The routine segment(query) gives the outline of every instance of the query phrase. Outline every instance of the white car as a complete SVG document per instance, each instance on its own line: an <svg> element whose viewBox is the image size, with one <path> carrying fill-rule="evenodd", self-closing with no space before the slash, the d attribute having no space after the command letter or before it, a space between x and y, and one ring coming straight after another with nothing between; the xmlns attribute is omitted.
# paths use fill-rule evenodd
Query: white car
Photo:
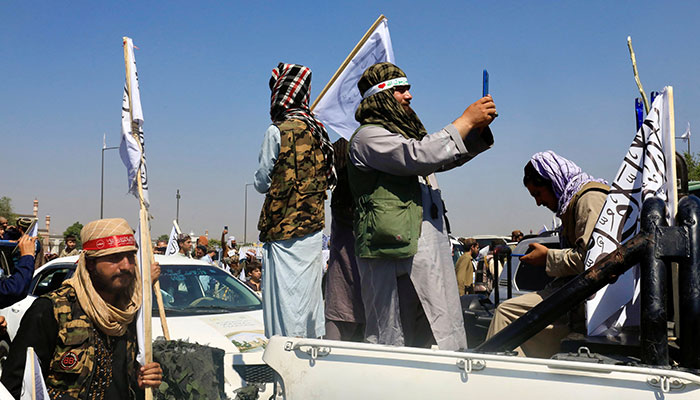
<svg viewBox="0 0 700 400"><path fill-rule="evenodd" d="M224 362L225 392L231 399L235 397L234 390L249 384L256 384L262 392L260 398L268 398L272 393L272 384L273 372L262 360L263 350L267 343L264 332L261 300L252 290L228 273L203 261L177 256L156 256L155 260L161 265L160 285L171 340L179 339L219 348L225 351ZM59 287L63 281L73 275L79 256L72 256L53 260L35 271L28 295L25 299L0 311L7 321L9 338L14 338L23 315L36 298ZM158 317L157 302L153 297L152 326L153 337L163 336L161 324Z"/></svg>

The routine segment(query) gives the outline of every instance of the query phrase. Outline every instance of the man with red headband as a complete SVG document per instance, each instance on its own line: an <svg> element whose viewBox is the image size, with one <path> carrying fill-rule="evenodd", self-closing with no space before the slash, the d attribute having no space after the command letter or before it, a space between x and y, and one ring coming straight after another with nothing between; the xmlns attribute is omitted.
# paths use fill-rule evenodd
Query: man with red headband
<svg viewBox="0 0 700 400"><path fill-rule="evenodd" d="M260 241L265 243L263 250L263 311L266 336L279 335L301 337L319 337L325 334L325 325L321 282L324 265L322 255L322 232L325 220L324 205L327 189L334 186L333 149L323 124L312 115L309 109L311 70L302 65L280 63L273 71L269 84L271 91L271 124L265 134L259 157L259 167L255 174L254 184L257 191L266 194L258 225Z"/></svg>
<svg viewBox="0 0 700 400"><path fill-rule="evenodd" d="M136 245L132 230L124 219L117 218L93 221L84 226L81 232L83 248L73 277L65 281L60 288L37 299L24 315L4 366L1 381L16 399L20 396L27 347L33 347L42 365L42 371L49 395L54 399L130 399L143 398L143 388L160 386L163 373L158 362L139 366L136 360L137 352L135 317L141 303L141 278L136 263Z"/></svg>
<svg viewBox="0 0 700 400"><path fill-rule="evenodd" d="M366 322L365 339L372 343L427 347L434 338L440 349L449 350L465 349L467 344L444 213L444 206L434 173L451 169L461 165L493 145L493 136L488 126L497 115L494 101L487 95L469 106L459 117L439 131L429 135L411 106L410 83L402 70L391 63L380 63L367 68L357 84L363 98L354 116L361 125L350 140L348 176L355 203L354 227L355 249L361 280Z"/></svg>

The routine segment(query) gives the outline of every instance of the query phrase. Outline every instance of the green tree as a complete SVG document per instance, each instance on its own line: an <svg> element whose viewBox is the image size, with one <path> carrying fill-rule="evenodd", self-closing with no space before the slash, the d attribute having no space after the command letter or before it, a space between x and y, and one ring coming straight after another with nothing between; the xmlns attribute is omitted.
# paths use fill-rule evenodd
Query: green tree
<svg viewBox="0 0 700 400"><path fill-rule="evenodd" d="M69 235L72 235L76 237L77 247L80 248L81 244L80 232L83 227L83 226L80 222L76 221L75 223L70 226L63 232L63 236L64 238Z"/></svg>
<svg viewBox="0 0 700 400"><path fill-rule="evenodd" d="M220 240L210 238L209 241L209 247L213 248L220 247L221 247L221 243Z"/></svg>
<svg viewBox="0 0 700 400"><path fill-rule="evenodd" d="M683 154L687 165L688 171L688 181L700 181L700 154L695 154L684 152Z"/></svg>
<svg viewBox="0 0 700 400"><path fill-rule="evenodd" d="M166 241L166 243L169 239L169 235L165 234L161 234L156 240L157 241Z"/></svg>
<svg viewBox="0 0 700 400"><path fill-rule="evenodd" d="M0 216L7 218L9 224L14 226L16 219L16 215L13 211L11 203L11 198L4 196L0 198Z"/></svg>

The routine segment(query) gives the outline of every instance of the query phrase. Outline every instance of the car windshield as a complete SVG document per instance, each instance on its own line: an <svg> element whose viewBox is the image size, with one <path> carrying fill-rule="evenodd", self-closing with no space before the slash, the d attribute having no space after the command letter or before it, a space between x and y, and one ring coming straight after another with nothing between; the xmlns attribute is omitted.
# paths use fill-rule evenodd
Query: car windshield
<svg viewBox="0 0 700 400"><path fill-rule="evenodd" d="M191 315L224 313L257 310L262 308L260 299L239 281L220 269L211 266L189 265L161 265L160 288L166 315ZM154 297L153 302L153 315L157 315L157 303Z"/></svg>

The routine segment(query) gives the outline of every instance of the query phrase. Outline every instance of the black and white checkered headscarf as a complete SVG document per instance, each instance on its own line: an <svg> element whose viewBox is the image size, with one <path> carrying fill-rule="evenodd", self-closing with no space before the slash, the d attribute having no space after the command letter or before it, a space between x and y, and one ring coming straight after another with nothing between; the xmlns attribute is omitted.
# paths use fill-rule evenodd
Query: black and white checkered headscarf
<svg viewBox="0 0 700 400"><path fill-rule="evenodd" d="M272 70L272 76L269 82L269 86L271 90L271 104L270 115L273 123L280 123L290 119L298 119L306 123L315 138L319 141L327 169L329 185L331 190L335 187L337 180L334 164L333 148L324 125L313 116L309 108L310 85L311 79L311 70L307 67L295 64L280 63L277 67Z"/></svg>

